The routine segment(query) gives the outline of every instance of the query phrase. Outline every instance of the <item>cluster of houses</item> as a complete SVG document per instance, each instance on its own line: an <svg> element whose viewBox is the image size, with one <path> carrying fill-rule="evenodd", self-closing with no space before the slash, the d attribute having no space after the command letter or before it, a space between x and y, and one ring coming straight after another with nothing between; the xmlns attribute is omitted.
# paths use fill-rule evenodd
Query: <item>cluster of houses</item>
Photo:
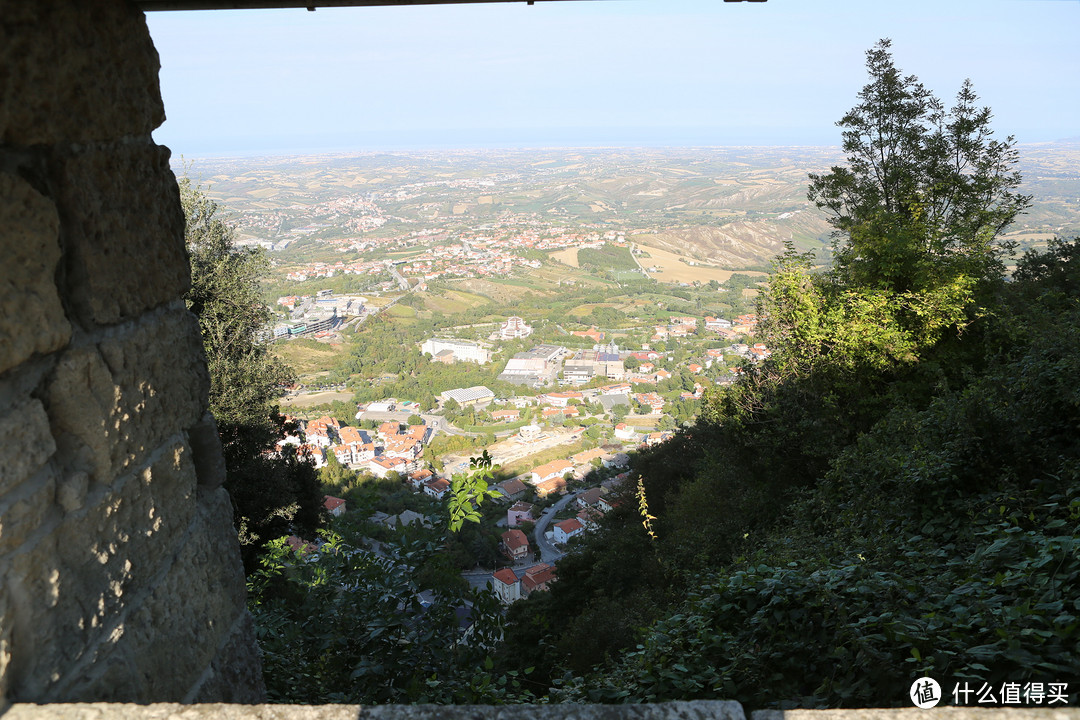
<svg viewBox="0 0 1080 720"><path fill-rule="evenodd" d="M475 243L454 244L433 246L421 254L411 258L399 268L403 275L421 277L426 281L446 277L460 278L465 277L473 278L510 275L514 267L524 266L538 269L542 263L538 260L530 260L507 250L485 246Z"/></svg>
<svg viewBox="0 0 1080 720"><path fill-rule="evenodd" d="M489 585L501 602L508 605L517 600L527 597L534 592L546 590L555 579L555 568L547 563L540 563L524 570L523 576L518 577L514 570L507 568L503 568L495 572L490 580Z"/></svg>
<svg viewBox="0 0 1080 720"><path fill-rule="evenodd" d="M509 604L538 591L546 590L555 579L555 568L546 563L539 563L526 568L502 568L493 573L488 584L504 604ZM577 515L554 524L552 531L552 541L560 545L596 526L600 516L618 506L619 502L613 495L606 493L604 488L597 487L584 492L575 499ZM534 522L531 504L518 501L507 510L507 524L510 528L501 535L500 550L509 560L519 565L527 560L531 553L527 536L517 526L524 522Z"/></svg>
<svg viewBox="0 0 1080 720"><path fill-rule="evenodd" d="M425 281L445 277L466 277L470 278L511 275L515 267L540 268L542 262L521 256L521 251L530 249L553 250L570 247L600 247L606 242L618 242L622 237L611 233L583 235L554 230L547 233L508 227L512 231L499 237L484 235L461 237L460 242L437 244L450 236L443 230L428 234L416 233L390 239L354 238L330 241L342 250L368 251L379 245L389 249L425 245L424 251L403 263L397 262L402 275L418 277ZM376 275L389 271L395 260L385 260L326 263L311 263L286 275L287 280L302 281L314 278L328 278L343 274L361 274ZM361 232L381 226L387 219L369 213L349 224L350 229ZM454 208L456 214L464 213L467 208L459 205Z"/></svg>
<svg viewBox="0 0 1080 720"><path fill-rule="evenodd" d="M758 321L757 315L753 313L748 313L737 316L734 321L706 316L705 321L705 329L716 334L725 339L736 340L747 335L751 335L755 332Z"/></svg>
<svg viewBox="0 0 1080 720"><path fill-rule="evenodd" d="M299 443L299 438L287 438L279 444L281 450L287 444L299 444L297 451L312 458L317 468L325 466L330 453L343 465L353 470L366 470L377 477L384 478L394 472L403 478L415 489L440 500L450 488L449 481L435 476L420 459L425 444L431 440L431 429L424 425L403 425L395 421L384 422L374 432L343 425L335 418L324 416L308 422L290 418L301 425L304 441Z"/></svg>
<svg viewBox="0 0 1080 720"><path fill-rule="evenodd" d="M270 331L273 338L293 337L313 334L317 338L328 335L348 317L363 317L368 311L365 298L358 296L335 296L331 290L321 290L314 296L283 296L278 298L277 304L286 314L288 320L275 323Z"/></svg>
<svg viewBox="0 0 1080 720"><path fill-rule="evenodd" d="M708 316L704 317L704 330L715 333L726 339L737 339L746 335L753 334L757 326L757 314L750 313L741 315L732 320ZM698 318L686 316L672 316L667 324L654 325L652 339L656 341L690 336L697 333L698 325Z"/></svg>
<svg viewBox="0 0 1080 720"><path fill-rule="evenodd" d="M357 261L347 263L340 261L333 263L325 263L321 262L311 263L304 267L286 274L286 280L300 282L316 278L331 278L337 275L345 274L366 275L378 275L389 271L393 264L393 260L387 259L381 260Z"/></svg>

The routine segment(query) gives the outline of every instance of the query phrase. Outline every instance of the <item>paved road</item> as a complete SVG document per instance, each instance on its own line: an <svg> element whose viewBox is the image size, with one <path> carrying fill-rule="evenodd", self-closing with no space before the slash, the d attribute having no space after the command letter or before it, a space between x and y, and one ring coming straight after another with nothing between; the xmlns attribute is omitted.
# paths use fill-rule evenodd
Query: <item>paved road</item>
<svg viewBox="0 0 1080 720"><path fill-rule="evenodd" d="M452 435L460 435L470 437L478 437L484 433L464 431L451 424L444 416L432 414L420 414L426 425L444 433ZM394 420L404 423L410 415L415 413L403 411L391 411L387 412L375 411L363 411L360 419L373 420L379 422ZM491 434L498 438L508 437L518 432L518 428L493 431Z"/></svg>
<svg viewBox="0 0 1080 720"><path fill-rule="evenodd" d="M410 288L408 280L401 275L397 269L397 267L392 265L390 269L392 275L403 291L409 292Z"/></svg>
<svg viewBox="0 0 1080 720"><path fill-rule="evenodd" d="M563 497L552 506L545 510L535 524L534 533L534 540L537 546L541 551L541 560L552 565L565 554L557 549L553 544L546 539L545 532L553 517L569 503L573 501L579 493L575 492Z"/></svg>
<svg viewBox="0 0 1080 720"><path fill-rule="evenodd" d="M417 413L409 411L365 411L360 412L361 419L370 420L378 422L395 421L405 423L410 416ZM430 414L419 414L428 426L449 434L464 434L445 420L442 416Z"/></svg>
<svg viewBox="0 0 1080 720"><path fill-rule="evenodd" d="M631 254L641 274L647 278L651 277L643 265L641 264L635 251L637 248L637 243L631 243L630 246Z"/></svg>

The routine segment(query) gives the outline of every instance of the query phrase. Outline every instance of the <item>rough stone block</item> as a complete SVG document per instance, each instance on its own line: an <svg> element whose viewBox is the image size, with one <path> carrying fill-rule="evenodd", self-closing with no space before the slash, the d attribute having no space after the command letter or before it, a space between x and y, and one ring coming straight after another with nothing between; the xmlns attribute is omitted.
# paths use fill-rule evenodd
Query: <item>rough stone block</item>
<svg viewBox="0 0 1080 720"><path fill-rule="evenodd" d="M111 465L111 445L116 442L110 421L117 408L118 393L108 369L96 348L91 345L68 349L58 362L47 391L47 410L60 455L70 472L83 471L98 483L110 483L114 478Z"/></svg>
<svg viewBox="0 0 1080 720"><path fill-rule="evenodd" d="M60 358L47 391L48 412L55 436L70 472L86 471L95 483L108 484L129 469L144 464L148 456L173 435L197 423L204 412L209 383L197 322L185 309L155 313L95 346L71 348Z"/></svg>
<svg viewBox="0 0 1080 720"><path fill-rule="evenodd" d="M38 470L57 449L50 431L48 417L40 401L32 399L10 409L0 420L0 503L7 493Z"/></svg>
<svg viewBox="0 0 1080 720"><path fill-rule="evenodd" d="M163 703L147 705L114 704L52 705L40 706L14 705L4 720L183 720L745 720L745 714L741 705L734 701L698 700L629 705L569 704L491 706L487 705L384 705L368 706L346 705L236 705L222 704L184 705ZM917 716L908 709L883 711L893 720L919 717L924 720L986 718L997 720L1078 720L1080 708L999 709L969 708L950 714L949 709L935 708ZM849 720L859 720L859 710L844 711ZM822 714L835 711L801 711Z"/></svg>
<svg viewBox="0 0 1080 720"><path fill-rule="evenodd" d="M226 476L226 469L220 437L216 421L211 413L207 412L198 424L189 429L189 442L193 451L198 478L200 487L211 490L222 486Z"/></svg>
<svg viewBox="0 0 1080 720"><path fill-rule="evenodd" d="M9 614L9 605L6 593L0 587L0 713L3 712L3 698L7 697L8 683L8 669L10 665L11 653L11 631L12 619Z"/></svg>
<svg viewBox="0 0 1080 720"><path fill-rule="evenodd" d="M250 613L244 612L235 623L227 641L214 658L209 671L195 688L184 698L184 702L211 702L248 703L265 702L266 694L262 671L262 665L255 634L254 623Z"/></svg>
<svg viewBox="0 0 1080 720"><path fill-rule="evenodd" d="M190 285L190 270L184 242L184 219L175 178L169 166L169 150L147 144L115 146L81 151L56 160L53 172L57 178L61 222L69 249L66 259L68 284L76 313L83 322L107 325L136 317L145 311L181 297Z"/></svg>
<svg viewBox="0 0 1080 720"><path fill-rule="evenodd" d="M202 500L191 532L167 575L154 585L149 595L132 607L121 628L107 647L102 647L94 663L76 677L72 676L57 690L56 701L181 700L188 688L194 686L214 660L219 648L226 645L236 620L245 612L245 590L237 542L231 527L231 505L225 492L219 490L209 494Z"/></svg>
<svg viewBox="0 0 1080 720"><path fill-rule="evenodd" d="M92 495L84 511L64 518L55 531L34 548L11 558L7 574L9 589L18 595L18 620L24 632L15 636L11 651L18 681L12 685L15 696L54 700L67 686L84 681L93 665L95 677L109 665L115 646L125 634L129 621L118 621L124 612L139 614L139 604L155 593L156 583L181 571L173 564L177 553L192 541L187 534L196 516L196 480L189 447L179 444L165 450L153 465L124 479L113 488ZM172 603L180 607L194 588L201 592L198 574L185 575L192 584L172 583ZM134 698L130 684L117 679L116 698ZM196 524L196 537L208 535L204 520ZM184 646L177 636L168 651ZM138 667L142 658L136 657L131 662ZM152 696L138 695L145 701Z"/></svg>
<svg viewBox="0 0 1080 720"><path fill-rule="evenodd" d="M51 352L63 346L70 336L71 329L62 308L54 277L61 254L58 242L59 220L55 205L21 179L7 173L0 173L0 227L3 233L3 260L0 264L0 374L38 353Z"/></svg>
<svg viewBox="0 0 1080 720"><path fill-rule="evenodd" d="M9 659L5 679L9 698L15 701L22 699L42 699L46 688L57 678L53 673L48 671L35 675L33 671L38 667L51 668L45 660L52 660L52 648L59 644L65 633L60 629L69 627L73 632L67 639L74 643L84 635L76 623L63 623L56 615L61 595L60 570L57 559L55 537L47 536L32 547L13 555L0 555L0 574L4 579L3 591L7 598L11 622L9 640Z"/></svg>
<svg viewBox="0 0 1080 720"><path fill-rule="evenodd" d="M14 492L0 499L0 555L13 551L26 540L28 536L44 524L45 520L53 511L56 486L55 478L52 473L46 470L41 472Z"/></svg>
<svg viewBox="0 0 1080 720"><path fill-rule="evenodd" d="M120 0L102 0L95 2L26 2L22 0L0 0L0 144L25 145L99 141L133 135L146 135L165 120L157 76L160 64L142 13L131 3Z"/></svg>

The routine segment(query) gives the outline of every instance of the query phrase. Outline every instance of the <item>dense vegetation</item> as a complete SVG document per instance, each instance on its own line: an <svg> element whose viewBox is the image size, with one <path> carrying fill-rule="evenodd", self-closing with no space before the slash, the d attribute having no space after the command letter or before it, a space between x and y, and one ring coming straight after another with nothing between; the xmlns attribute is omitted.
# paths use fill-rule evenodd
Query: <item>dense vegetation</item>
<svg viewBox="0 0 1080 720"><path fill-rule="evenodd" d="M556 701L648 701L694 698L735 698L753 707L907 705L909 683L921 675L934 676L949 694L953 682L1062 682L1080 675L1080 434L1080 397L1073 381L1080 366L1080 242L1052 242L1046 252L1025 254L1009 282L1002 275L1007 251L995 238L1029 199L1018 194L1011 140L996 142L968 84L950 111L893 66L886 41L867 53L871 80L842 124L849 164L812 180L811 197L829 212L837 231L832 266L814 274L814 259L791 250L779 258L760 306L761 332L775 354L729 390L711 392L697 425L637 459L641 486L576 553L560 562L560 581L549 594L514 605L500 657L506 668L534 667ZM651 517L648 533L639 507Z"/></svg>
<svg viewBox="0 0 1080 720"><path fill-rule="evenodd" d="M313 466L291 453L275 454L274 445L286 432L285 422L276 410L280 386L291 379L291 369L275 359L260 339L271 313L259 296L259 282L270 267L263 251L236 248L233 230L221 219L218 206L186 177L179 180L180 195L186 218L185 240L190 258L192 286L184 299L199 321L211 379L209 406L219 428L226 468L225 486L231 496L246 567L254 568L258 551L266 542L293 531L314 528L318 523L322 500Z"/></svg>
<svg viewBox="0 0 1080 720"><path fill-rule="evenodd" d="M826 212L837 232L828 267L790 247L778 259L758 305L760 336L774 352L763 364L745 364L739 383L709 391L695 421L667 443L639 453L620 504L560 562L554 587L511 606L504 623L489 594L468 592L456 570L465 563L495 555L480 529L494 525L498 512L459 504L462 530L370 527L370 510L430 509L429 501L390 483L359 479L332 463L322 476L354 511L336 523L317 561L300 562L280 542L272 543L250 585L273 700L298 702L509 702L525 700L619 702L728 697L756 707L906 705L910 681L925 674L941 680L948 700L952 683L1065 682L1080 675L1080 394L1080 239L1026 253L1006 279L1009 250L1000 233L1030 200L1019 192L1012 139L993 140L989 115L966 83L951 110L894 66L885 40L867 54L870 80L841 124L848 164L811 178L810 199ZM256 533L298 526L314 490L300 465L265 468L262 451L275 433L265 393L284 376L257 344L237 350L225 341L256 335L250 326L226 327L208 299L237 297L233 308L261 313L244 284L199 280L189 301L203 324L212 371L228 382L254 386L253 396L212 400L221 427L239 521ZM398 395L428 404L442 388L494 383L494 367L432 365L412 345L446 323L412 296L353 336L333 379L349 380L361 399ZM494 316L489 305L466 311L461 324L484 323L530 307L542 315L533 341L566 337L561 324L607 323L628 330L651 311L618 311L599 290L550 298L527 292ZM259 255L237 253L219 228L192 243L193 265L205 279L230 278L234 264L259 268ZM472 602L473 633L466 639L456 613ZM679 373L657 389L676 393L694 379ZM656 293L655 283L633 281L619 292ZM692 307L699 291L677 290L667 295ZM380 552L357 550L366 537L384 542ZM750 281L742 278L726 291L729 299Z"/></svg>

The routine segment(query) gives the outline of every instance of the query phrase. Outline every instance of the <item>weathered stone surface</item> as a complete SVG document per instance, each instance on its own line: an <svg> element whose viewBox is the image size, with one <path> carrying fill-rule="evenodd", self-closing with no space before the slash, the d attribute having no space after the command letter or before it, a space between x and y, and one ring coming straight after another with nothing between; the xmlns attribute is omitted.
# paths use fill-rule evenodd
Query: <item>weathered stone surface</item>
<svg viewBox="0 0 1080 720"><path fill-rule="evenodd" d="M255 635L254 622L249 612L243 612L237 621L225 644L214 658L209 670L195 687L184 698L185 702L209 702L248 703L265 702L266 694L262 671L262 666Z"/></svg>
<svg viewBox="0 0 1080 720"><path fill-rule="evenodd" d="M119 410L115 406L118 394L106 365L94 346L71 348L63 354L56 367L48 389L47 411L63 464L71 471L85 471L95 483L110 484L115 476L111 471L112 444L118 441L111 429L110 417Z"/></svg>
<svg viewBox="0 0 1080 720"><path fill-rule="evenodd" d="M24 542L31 533L44 524L45 519L53 511L56 483L53 474L48 471L42 471L14 492L0 499L0 555L10 552Z"/></svg>
<svg viewBox="0 0 1080 720"><path fill-rule="evenodd" d="M175 178L169 166L169 150L151 145L122 145L101 149L91 149L58 158L53 171L58 180L61 220L68 251L66 269L75 312L83 322L109 325L135 317L147 310L179 298L190 285L190 271L184 243L184 219Z"/></svg>
<svg viewBox="0 0 1080 720"><path fill-rule="evenodd" d="M8 700L119 699L127 701L178 700L199 691L208 699L259 700L260 667L244 602L244 582L229 501L219 486L222 474L219 442L204 419L209 382L197 324L181 303L190 280L179 197L167 149L155 146L148 135L165 119L157 83L158 61L142 14L131 0L0 0L0 355L0 716Z"/></svg>
<svg viewBox="0 0 1080 720"><path fill-rule="evenodd" d="M171 436L197 423L204 411L209 384L196 320L184 309L158 313L94 346L75 347L63 353L47 391L48 414L68 472L85 471L94 483L107 484L133 466L138 466Z"/></svg>
<svg viewBox="0 0 1080 720"><path fill-rule="evenodd" d="M57 503L68 513L73 513L82 508L85 504L89 486L89 479L87 474L81 471L77 471L70 474L59 483L57 489Z"/></svg>
<svg viewBox="0 0 1080 720"><path fill-rule="evenodd" d="M0 0L0 144L24 145L96 141L132 135L147 135L165 119L157 78L159 60L148 33L142 12L124 0L100 0L96 2L26 2L22 0Z"/></svg>
<svg viewBox="0 0 1080 720"><path fill-rule="evenodd" d="M149 705L53 705L43 706L15 705L4 720L53 720L61 718L73 720L220 720L597 720L744 720L743 708L735 701L691 701L637 705L527 705L481 706L388 705L380 706L332 705L312 706L288 705L228 705L216 704L194 705L159 704ZM1047 716L1039 720L1060 720ZM1068 720L1077 720L1075 714Z"/></svg>
<svg viewBox="0 0 1080 720"><path fill-rule="evenodd" d="M7 686L8 697L15 701L28 698L45 699L44 691L54 679L48 671L38 676L33 675L36 659L42 654L49 652L49 646L57 642L56 633L59 618L53 615L60 602L60 570L55 550L56 542L53 536L47 535L31 548L12 555L0 555L0 577L4 578L3 592L7 598L11 620L8 668L4 680ZM71 638L73 646L82 635L77 625L73 625Z"/></svg>
<svg viewBox="0 0 1080 720"><path fill-rule="evenodd" d="M88 664L109 661L113 645L123 636L127 621L119 621L122 613L148 593L161 574L170 568L195 514L195 474L187 445L179 444L166 450L150 467L92 495L85 511L63 518L56 530L30 551L12 558L5 574L8 587L18 597L17 608L21 630L14 638L12 655L19 674L11 688L15 697L55 698L58 689L84 678ZM121 692L129 687L119 682Z"/></svg>
<svg viewBox="0 0 1080 720"><path fill-rule="evenodd" d="M57 449L50 431L47 415L41 402L35 399L31 399L10 409L0 419L0 503L7 493L38 470Z"/></svg>
<svg viewBox="0 0 1080 720"><path fill-rule="evenodd" d="M226 469L219 432L215 419L211 413L207 412L199 423L189 430L189 442L192 448L200 487L211 490L223 486L226 474Z"/></svg>
<svg viewBox="0 0 1080 720"><path fill-rule="evenodd" d="M64 346L72 330L63 312L54 277L61 254L58 240L59 222L56 208L52 202L37 192L23 180L10 174L0 172L0 228L4 236L4 255L0 267L0 374L38 353L50 352ZM5 63L0 58L0 74Z"/></svg>
<svg viewBox="0 0 1080 720"><path fill-rule="evenodd" d="M10 664L11 630L12 620L10 615L7 596L3 588L0 588L0 714L3 714L3 704L6 697L8 688L7 673Z"/></svg>
<svg viewBox="0 0 1080 720"><path fill-rule="evenodd" d="M99 345L102 357L110 370L120 397L118 408L121 412L114 417L114 427L122 431L124 440L113 452L113 467L118 471L127 467L148 448L155 448L171 435L198 422L205 412L210 384L198 323L191 313L183 308L169 311L140 323L132 332L102 341Z"/></svg>
<svg viewBox="0 0 1080 720"><path fill-rule="evenodd" d="M164 700L179 701L211 665L219 648L226 644L235 619L245 612L245 590L236 540L231 528L231 505L225 492L220 489L200 500L197 516L186 541L168 572L153 582L148 596L136 598L122 624L91 664L81 663L78 673L71 673L50 697L58 701Z"/></svg>

